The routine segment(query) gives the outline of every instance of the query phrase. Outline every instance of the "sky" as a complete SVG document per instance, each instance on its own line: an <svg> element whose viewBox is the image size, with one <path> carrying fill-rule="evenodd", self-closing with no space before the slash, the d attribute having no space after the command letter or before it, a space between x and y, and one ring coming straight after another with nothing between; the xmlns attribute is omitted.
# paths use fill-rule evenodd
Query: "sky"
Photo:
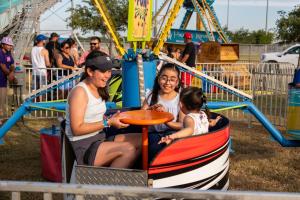
<svg viewBox="0 0 300 200"><path fill-rule="evenodd" d="M266 21L266 16L267 0L219 0L215 0L214 4L213 4L219 20L223 28L227 23L227 15L228 1L229 1L229 9L228 28L233 31L237 30L241 28L253 30L265 29ZM62 0L53 7L42 15L40 19L40 26L41 32L48 34L54 31L66 36L70 35L71 31L69 27L67 27L65 20L71 14L65 11L71 7L71 0ZM282 10L288 12L292 10L295 6L300 4L300 0L269 0L268 29L269 30L274 30L276 27L276 21L279 17L278 11ZM182 19L184 14L184 10L182 9L174 24L174 28L178 28ZM188 29L195 29L195 13L192 19L189 24ZM81 4L83 0L74 0L74 4ZM163 0L157 0L158 6L162 5ZM153 0L154 3L156 0Z"/></svg>

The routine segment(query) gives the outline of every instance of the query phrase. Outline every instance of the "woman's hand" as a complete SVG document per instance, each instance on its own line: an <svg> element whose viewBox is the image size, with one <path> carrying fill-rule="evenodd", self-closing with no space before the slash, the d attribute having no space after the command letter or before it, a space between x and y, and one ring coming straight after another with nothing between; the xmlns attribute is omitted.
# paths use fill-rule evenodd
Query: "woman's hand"
<svg viewBox="0 0 300 200"><path fill-rule="evenodd" d="M166 112L166 110L163 105L159 104L155 104L151 106L147 109L152 110L154 110L160 112Z"/></svg>
<svg viewBox="0 0 300 200"><path fill-rule="evenodd" d="M115 127L119 129L121 128L125 128L129 126L129 124L122 123L120 120L122 118L118 115L120 115L120 111L117 111L117 113L115 113L112 117L108 119L108 124Z"/></svg>

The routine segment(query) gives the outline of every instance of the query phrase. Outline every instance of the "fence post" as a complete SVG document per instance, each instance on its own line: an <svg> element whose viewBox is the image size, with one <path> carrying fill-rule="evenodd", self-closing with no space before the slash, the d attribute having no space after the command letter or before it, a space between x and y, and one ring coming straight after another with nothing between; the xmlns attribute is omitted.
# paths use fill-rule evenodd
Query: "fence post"
<svg viewBox="0 0 300 200"><path fill-rule="evenodd" d="M19 192L12 192L12 200L21 200L21 193Z"/></svg>

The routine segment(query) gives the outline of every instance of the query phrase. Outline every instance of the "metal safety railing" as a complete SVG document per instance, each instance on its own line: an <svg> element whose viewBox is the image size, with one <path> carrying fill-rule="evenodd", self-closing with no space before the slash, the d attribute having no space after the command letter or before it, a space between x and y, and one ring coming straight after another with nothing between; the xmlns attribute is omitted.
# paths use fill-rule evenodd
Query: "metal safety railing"
<svg viewBox="0 0 300 200"><path fill-rule="evenodd" d="M71 196L69 199L84 200L87 195L89 199L95 199L99 194L106 199L114 200L117 199L142 199L146 200L157 199L186 199L193 200L191 199L199 200L203 199L208 200L230 199L241 200L298 200L300 197L300 193L258 192L228 191L206 191L194 190L172 189L154 189L143 187L114 186L92 185L62 184L54 183L30 182L2 181L0 181L0 192L7 192L11 193L11 200L21 200L21 193L42 193L44 200L53 200L53 194L63 194Z"/></svg>
<svg viewBox="0 0 300 200"><path fill-rule="evenodd" d="M253 102L270 120L275 125L286 127L286 117L288 102L288 85L292 80L294 72L294 66L290 64L262 63L221 63L197 63L197 69L210 76L248 94L253 96ZM47 85L61 77L61 74L68 75L72 72L58 68L47 69L48 74L45 78L40 74L33 76L32 68L26 68L25 71L23 89L21 95L25 96L37 90L40 82ZM244 101L241 97L236 96L217 87L204 80L194 77L186 84L204 88L203 89L207 96L209 101ZM34 99L35 102L42 101L52 101L66 99L68 92L76 82L74 80L73 84L68 85L62 93L62 87L57 88L41 97ZM230 110L223 113L232 120L242 121L240 120L249 121L250 119L242 110ZM35 118L46 118L57 117L59 113L51 111L35 111L26 117ZM13 94L14 99L21 99L19 94L14 96L15 92L21 92L19 88L15 88L8 97L8 101L10 104L8 108L10 114L12 106L17 107L16 100L12 101L11 99Z"/></svg>
<svg viewBox="0 0 300 200"><path fill-rule="evenodd" d="M292 80L295 68L292 64L285 63L223 63L198 63L196 68L206 74L215 78L235 88L253 96L253 102L269 119L274 125L286 127L286 121L288 102L288 85ZM243 101L240 97L233 95L210 84L204 79L204 80L194 77L188 85L200 87L205 91L209 101ZM246 115L242 110L232 110L230 111L226 111L223 114L227 115L231 120L236 120L238 121L243 120L247 121L251 120L250 115Z"/></svg>

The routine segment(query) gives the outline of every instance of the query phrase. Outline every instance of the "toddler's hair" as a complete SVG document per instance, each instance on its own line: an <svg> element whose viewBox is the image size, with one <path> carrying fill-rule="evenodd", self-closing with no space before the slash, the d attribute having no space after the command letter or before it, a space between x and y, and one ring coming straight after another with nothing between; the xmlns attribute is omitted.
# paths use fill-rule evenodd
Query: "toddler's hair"
<svg viewBox="0 0 300 200"><path fill-rule="evenodd" d="M208 119L210 119L210 112L207 106L207 100L202 90L202 88L192 87L187 87L182 90L180 94L180 100L183 105L184 103L185 108L189 111L193 110L200 111L203 106L203 103L205 106L205 112L207 115Z"/></svg>

